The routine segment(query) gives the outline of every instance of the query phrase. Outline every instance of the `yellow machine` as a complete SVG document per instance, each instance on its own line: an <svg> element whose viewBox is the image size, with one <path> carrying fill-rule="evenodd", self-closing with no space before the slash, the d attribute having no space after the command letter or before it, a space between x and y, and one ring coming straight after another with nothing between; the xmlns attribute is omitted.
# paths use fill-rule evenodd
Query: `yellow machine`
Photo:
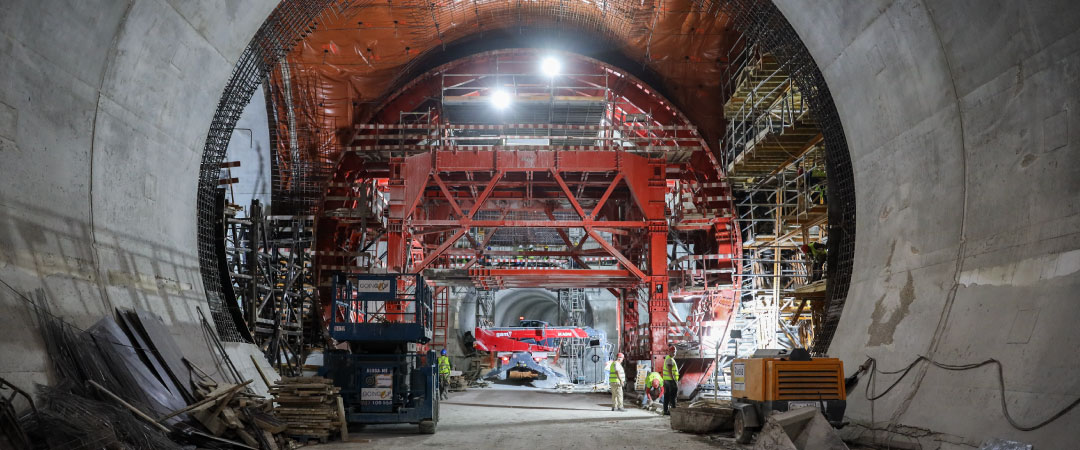
<svg viewBox="0 0 1080 450"><path fill-rule="evenodd" d="M812 358L805 349L794 349L789 356L786 350L760 350L750 359L734 359L731 366L732 382L732 400L735 411L734 424L736 441L749 444L755 431L759 430L771 411L786 411L803 407L815 407L820 409L825 417L835 427L841 427L846 403L845 383L842 360L834 358Z"/></svg>

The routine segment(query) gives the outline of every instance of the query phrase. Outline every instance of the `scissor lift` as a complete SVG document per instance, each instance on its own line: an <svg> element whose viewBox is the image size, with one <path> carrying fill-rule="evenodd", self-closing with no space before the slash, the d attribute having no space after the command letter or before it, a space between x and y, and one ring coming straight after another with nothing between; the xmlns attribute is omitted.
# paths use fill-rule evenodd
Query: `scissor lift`
<svg viewBox="0 0 1080 450"><path fill-rule="evenodd" d="M338 273L333 278L333 303L329 325L330 336L339 342L348 343L349 350L333 350L327 356L323 371L340 388L348 422L359 424L418 423L420 433L431 434L435 432L439 409L436 355L425 346L433 337L432 293L421 276L412 274L354 274Z"/></svg>

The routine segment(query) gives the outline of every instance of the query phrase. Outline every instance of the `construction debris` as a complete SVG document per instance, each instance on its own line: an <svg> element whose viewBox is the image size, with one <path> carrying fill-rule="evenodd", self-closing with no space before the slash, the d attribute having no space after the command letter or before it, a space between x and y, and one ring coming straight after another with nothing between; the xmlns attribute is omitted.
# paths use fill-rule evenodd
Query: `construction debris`
<svg viewBox="0 0 1080 450"><path fill-rule="evenodd" d="M42 292L35 306L42 334L59 383L56 387L39 386L36 400L0 379L0 393L12 390L13 394L0 396L0 447L27 448L27 442L46 448L82 449L145 448L176 450L186 447L258 450L289 450L299 447L292 437L305 441L315 438L325 443L332 431L347 439L346 417L336 388L326 378L291 378L273 386L274 400L254 394L251 388L252 380L238 381L239 373L227 358L216 336L206 336L227 367L217 366L214 372L223 381L210 376L182 354L161 319L145 311L116 310L116 318L105 317L85 332L51 313ZM21 394L30 410L19 413L12 403ZM212 334L213 330L204 322L204 332Z"/></svg>
<svg viewBox="0 0 1080 450"><path fill-rule="evenodd" d="M729 408L701 407L678 407L670 411L671 418L670 423L672 429L680 431L698 434L704 434L723 429L731 429L733 422L733 410Z"/></svg>
<svg viewBox="0 0 1080 450"><path fill-rule="evenodd" d="M770 415L758 435L754 450L848 450L847 446L817 408L807 407Z"/></svg>
<svg viewBox="0 0 1080 450"><path fill-rule="evenodd" d="M332 432L339 431L346 437L344 409L338 407L340 388L333 386L331 379L320 377L284 377L269 389L277 405L273 410L274 415L286 425L285 435L304 441L311 440L327 441Z"/></svg>
<svg viewBox="0 0 1080 450"><path fill-rule="evenodd" d="M450 382L449 387L449 391L454 392L459 392L464 391L468 388L468 383L464 375L463 371L452 370L449 378Z"/></svg>
<svg viewBox="0 0 1080 450"><path fill-rule="evenodd" d="M16 399L20 397L36 413L36 408L30 395L4 379L0 377L0 393L10 390L10 394L0 395L0 448L30 448L30 440L20 422L18 415L14 406Z"/></svg>

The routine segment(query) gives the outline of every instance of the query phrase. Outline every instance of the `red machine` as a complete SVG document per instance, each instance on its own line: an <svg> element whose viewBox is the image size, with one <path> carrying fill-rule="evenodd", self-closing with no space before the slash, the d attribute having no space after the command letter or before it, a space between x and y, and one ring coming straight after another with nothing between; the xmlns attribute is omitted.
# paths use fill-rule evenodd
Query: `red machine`
<svg viewBox="0 0 1080 450"><path fill-rule="evenodd" d="M494 368L483 377L487 378L496 377L504 379L512 372L516 374L525 373L529 378L540 375L562 377L566 375L553 369L546 364L542 364L549 354L558 350L558 339L571 338L587 338L588 334L583 329L574 327L552 327L545 324L538 326L528 326L493 328L475 328L474 348L481 351L490 352L494 358Z"/></svg>
<svg viewBox="0 0 1080 450"><path fill-rule="evenodd" d="M475 340L474 347L479 350L490 352L551 352L557 350L552 339L569 338L587 338L588 336L583 329L574 327L505 327L503 328L476 328L474 334Z"/></svg>

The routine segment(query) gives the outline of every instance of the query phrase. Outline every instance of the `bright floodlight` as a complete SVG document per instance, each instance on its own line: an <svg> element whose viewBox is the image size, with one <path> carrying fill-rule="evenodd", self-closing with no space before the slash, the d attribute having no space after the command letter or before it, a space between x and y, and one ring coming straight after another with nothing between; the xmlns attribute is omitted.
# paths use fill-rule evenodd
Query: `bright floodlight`
<svg viewBox="0 0 1080 450"><path fill-rule="evenodd" d="M499 110L505 109L510 106L511 101L511 97L506 91L499 89L496 90L491 93L491 102L494 107Z"/></svg>
<svg viewBox="0 0 1080 450"><path fill-rule="evenodd" d="M561 72L562 66L561 62L557 58L551 57L544 57L541 62L541 70L543 74L549 77L553 77L557 76Z"/></svg>

